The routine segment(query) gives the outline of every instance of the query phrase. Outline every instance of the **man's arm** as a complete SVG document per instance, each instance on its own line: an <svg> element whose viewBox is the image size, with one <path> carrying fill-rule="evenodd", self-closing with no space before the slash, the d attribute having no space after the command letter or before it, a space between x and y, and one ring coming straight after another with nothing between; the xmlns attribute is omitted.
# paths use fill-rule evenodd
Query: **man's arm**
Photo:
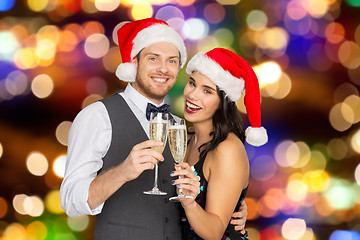
<svg viewBox="0 0 360 240"><path fill-rule="evenodd" d="M61 205L65 212L70 216L78 216L86 214L93 215L100 213L104 202L118 189L127 181L137 178L144 170L153 168L154 164L157 160L163 161L163 156L155 151L147 148L154 146L159 146L160 142L148 141L136 145L123 163L97 176L97 172L102 168L103 164L102 158L106 155L111 139L111 124L105 106L101 103L95 103L82 110L75 119L72 125L69 135L68 151L65 175L60 190L60 195Z"/></svg>
<svg viewBox="0 0 360 240"><path fill-rule="evenodd" d="M163 161L164 159L162 154L149 148L154 147L160 147L164 144L162 142L153 140L148 140L134 146L132 150L124 162L117 166L101 174L94 179L91 183L89 189L88 203L90 208L93 209L100 205L106 200L114 193L124 184L129 181L136 179L143 171L149 169L153 169L157 161Z"/></svg>

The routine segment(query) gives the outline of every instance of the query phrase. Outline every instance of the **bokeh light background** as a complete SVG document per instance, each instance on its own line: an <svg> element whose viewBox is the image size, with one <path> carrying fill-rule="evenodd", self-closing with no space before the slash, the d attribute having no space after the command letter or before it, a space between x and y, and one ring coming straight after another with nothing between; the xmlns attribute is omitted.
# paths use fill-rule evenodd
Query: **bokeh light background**
<svg viewBox="0 0 360 240"><path fill-rule="evenodd" d="M60 206L59 189L64 172L68 131L76 114L85 106L124 88L126 84L118 80L113 73L121 61L114 33L122 22L149 17L155 17L166 21L184 37L190 57L199 51L206 51L218 46L234 50L251 64L258 75L261 89L263 122L269 133L269 143L259 149L246 145L251 165L250 187L246 200L248 207L247 229L251 239L351 240L360 238L360 100L359 96L360 74L360 2L356 0L220 0L215 1L187 0L0 0L0 239L92 239L94 218L87 216L72 218L66 216ZM172 104L173 112L182 116L183 103L180 95L188 75L181 69L178 81L166 100ZM241 102L238 109L246 112ZM249 125L244 113L244 124Z"/></svg>

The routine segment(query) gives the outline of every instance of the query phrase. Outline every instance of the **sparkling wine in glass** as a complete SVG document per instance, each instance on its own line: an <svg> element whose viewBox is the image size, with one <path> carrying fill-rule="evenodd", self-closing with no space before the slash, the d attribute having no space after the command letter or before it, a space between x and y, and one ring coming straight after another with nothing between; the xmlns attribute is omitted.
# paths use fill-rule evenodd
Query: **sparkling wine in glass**
<svg viewBox="0 0 360 240"><path fill-rule="evenodd" d="M187 133L185 121L184 119L180 119L177 123L173 118L169 122L169 128L168 132L169 138L169 144L171 152L175 162L179 163L183 161L185 157L187 146ZM171 197L169 200L172 201L179 201L179 199L189 198L193 198L194 197L184 195L182 189L179 189L179 193L178 196ZM179 178L181 178L180 175Z"/></svg>
<svg viewBox="0 0 360 240"><path fill-rule="evenodd" d="M151 113L150 116L150 139L153 140L163 141L163 146L161 147L157 147L151 148L160 153L162 153L165 147L167 138L168 122L168 113L163 113L157 112L159 113ZM158 187L158 163L156 163L155 166L155 173L154 186L151 190L142 192L145 194L154 195L165 195L168 193L161 191Z"/></svg>

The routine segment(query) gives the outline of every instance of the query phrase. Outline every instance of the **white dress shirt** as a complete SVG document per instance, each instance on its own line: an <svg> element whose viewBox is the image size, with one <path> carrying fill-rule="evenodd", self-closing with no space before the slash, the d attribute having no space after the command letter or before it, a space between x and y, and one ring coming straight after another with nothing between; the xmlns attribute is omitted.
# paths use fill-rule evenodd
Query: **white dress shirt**
<svg viewBox="0 0 360 240"><path fill-rule="evenodd" d="M68 216L78 216L86 214L91 215L99 214L102 210L104 203L91 210L87 202L90 183L96 178L98 172L103 166L103 158L106 154L109 148L111 141L112 131L111 124L107 110L102 102L95 102L80 111L73 122L69 133L67 158L65 170L65 175L60 190L60 195L61 205ZM141 124L146 134L149 136L149 122L146 118L146 109L149 102L158 107L164 103L156 104L137 92L129 83L123 93L119 93L124 99Z"/></svg>

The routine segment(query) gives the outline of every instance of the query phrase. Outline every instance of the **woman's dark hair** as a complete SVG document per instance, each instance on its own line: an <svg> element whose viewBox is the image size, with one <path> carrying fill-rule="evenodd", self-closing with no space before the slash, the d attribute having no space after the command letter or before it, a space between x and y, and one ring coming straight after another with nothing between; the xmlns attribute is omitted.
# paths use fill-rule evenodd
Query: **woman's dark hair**
<svg viewBox="0 0 360 240"><path fill-rule="evenodd" d="M214 114L212 119L213 121L213 130L209 135L213 136L212 140L208 142L201 145L198 149L200 153L200 159L210 151L216 148L221 142L225 140L230 132L233 132L244 144L245 138L245 134L244 129L242 124L242 120L237 108L236 103L230 100L225 94L225 92L217 87L216 89L218 94L220 98L220 102L219 107Z"/></svg>

